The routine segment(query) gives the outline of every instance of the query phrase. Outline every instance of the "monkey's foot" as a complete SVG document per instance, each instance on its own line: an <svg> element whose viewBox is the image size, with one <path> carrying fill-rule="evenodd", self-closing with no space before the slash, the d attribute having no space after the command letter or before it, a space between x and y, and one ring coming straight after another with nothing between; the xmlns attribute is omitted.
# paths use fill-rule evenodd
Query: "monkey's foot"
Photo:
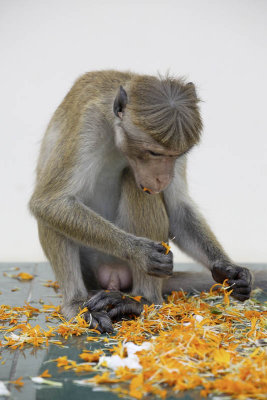
<svg viewBox="0 0 267 400"><path fill-rule="evenodd" d="M212 275L216 282L223 283L224 279L228 279L228 283L231 287L230 290L233 290L231 294L233 297L241 301L245 301L245 300L249 299L251 290L252 290L253 277L251 273L247 268L232 264L227 264L220 262L216 262L212 269Z"/></svg>
<svg viewBox="0 0 267 400"><path fill-rule="evenodd" d="M87 311L84 315L84 319L88 322L90 323L89 328L93 328L96 329L102 333L112 333L113 331L112 323L111 319L106 311L96 312L98 311ZM87 302L85 303L84 304L87 308Z"/></svg>
<svg viewBox="0 0 267 400"><path fill-rule="evenodd" d="M117 291L101 291L95 295L88 300L84 305L92 312L106 312L109 318L114 319L119 319L123 317L129 317L130 315L134 315L139 316L143 309L143 304L124 293Z"/></svg>

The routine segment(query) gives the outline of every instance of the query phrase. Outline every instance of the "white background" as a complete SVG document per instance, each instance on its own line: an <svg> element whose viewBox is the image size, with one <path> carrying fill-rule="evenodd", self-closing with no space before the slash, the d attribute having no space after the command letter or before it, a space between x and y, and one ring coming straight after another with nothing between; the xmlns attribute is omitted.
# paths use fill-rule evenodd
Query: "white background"
<svg viewBox="0 0 267 400"><path fill-rule="evenodd" d="M246 262L267 262L267 181L267 2L263 0L220 0L162 0L158 1L96 0L0 0L0 185L0 261L39 261L44 259L37 235L36 223L27 210L27 203L33 189L34 173L41 138L52 114L76 78L86 71L109 68L155 74L169 70L173 74L185 76L196 84L203 102L201 106L204 123L203 139L201 145L189 156L189 174L190 192L225 248L234 260ZM175 261L183 261L187 258L177 251Z"/></svg>

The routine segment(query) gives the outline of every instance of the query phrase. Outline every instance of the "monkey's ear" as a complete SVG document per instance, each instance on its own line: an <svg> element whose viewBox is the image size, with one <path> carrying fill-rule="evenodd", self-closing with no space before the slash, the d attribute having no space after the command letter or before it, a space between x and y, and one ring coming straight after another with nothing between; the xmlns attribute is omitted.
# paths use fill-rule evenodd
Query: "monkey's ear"
<svg viewBox="0 0 267 400"><path fill-rule="evenodd" d="M191 90L192 88L192 92L193 92L195 96L197 96L196 91L196 90L195 86L193 82L190 82L185 85L190 88Z"/></svg>
<svg viewBox="0 0 267 400"><path fill-rule="evenodd" d="M125 109L126 105L128 101L127 94L123 87L121 85L115 98L113 106L113 110L116 116L118 116L121 120Z"/></svg>

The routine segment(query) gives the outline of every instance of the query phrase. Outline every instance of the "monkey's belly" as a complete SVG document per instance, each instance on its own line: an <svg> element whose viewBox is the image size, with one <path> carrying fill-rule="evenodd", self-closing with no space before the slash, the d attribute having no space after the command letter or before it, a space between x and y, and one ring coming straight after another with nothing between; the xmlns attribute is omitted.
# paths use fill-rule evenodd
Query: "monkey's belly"
<svg viewBox="0 0 267 400"><path fill-rule="evenodd" d="M130 269L127 265L123 264L103 264L98 267L97 273L97 278L100 285L103 289L112 290L127 290L131 288L132 284L132 273Z"/></svg>

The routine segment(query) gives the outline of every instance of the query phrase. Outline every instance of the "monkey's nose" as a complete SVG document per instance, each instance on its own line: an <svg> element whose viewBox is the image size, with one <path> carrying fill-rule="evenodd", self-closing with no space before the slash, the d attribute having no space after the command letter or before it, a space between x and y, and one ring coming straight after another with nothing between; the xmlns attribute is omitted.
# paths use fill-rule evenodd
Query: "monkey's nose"
<svg viewBox="0 0 267 400"><path fill-rule="evenodd" d="M170 178L168 177L170 176L166 176L162 177L157 177L156 180L156 190L159 192L163 190L168 186Z"/></svg>

